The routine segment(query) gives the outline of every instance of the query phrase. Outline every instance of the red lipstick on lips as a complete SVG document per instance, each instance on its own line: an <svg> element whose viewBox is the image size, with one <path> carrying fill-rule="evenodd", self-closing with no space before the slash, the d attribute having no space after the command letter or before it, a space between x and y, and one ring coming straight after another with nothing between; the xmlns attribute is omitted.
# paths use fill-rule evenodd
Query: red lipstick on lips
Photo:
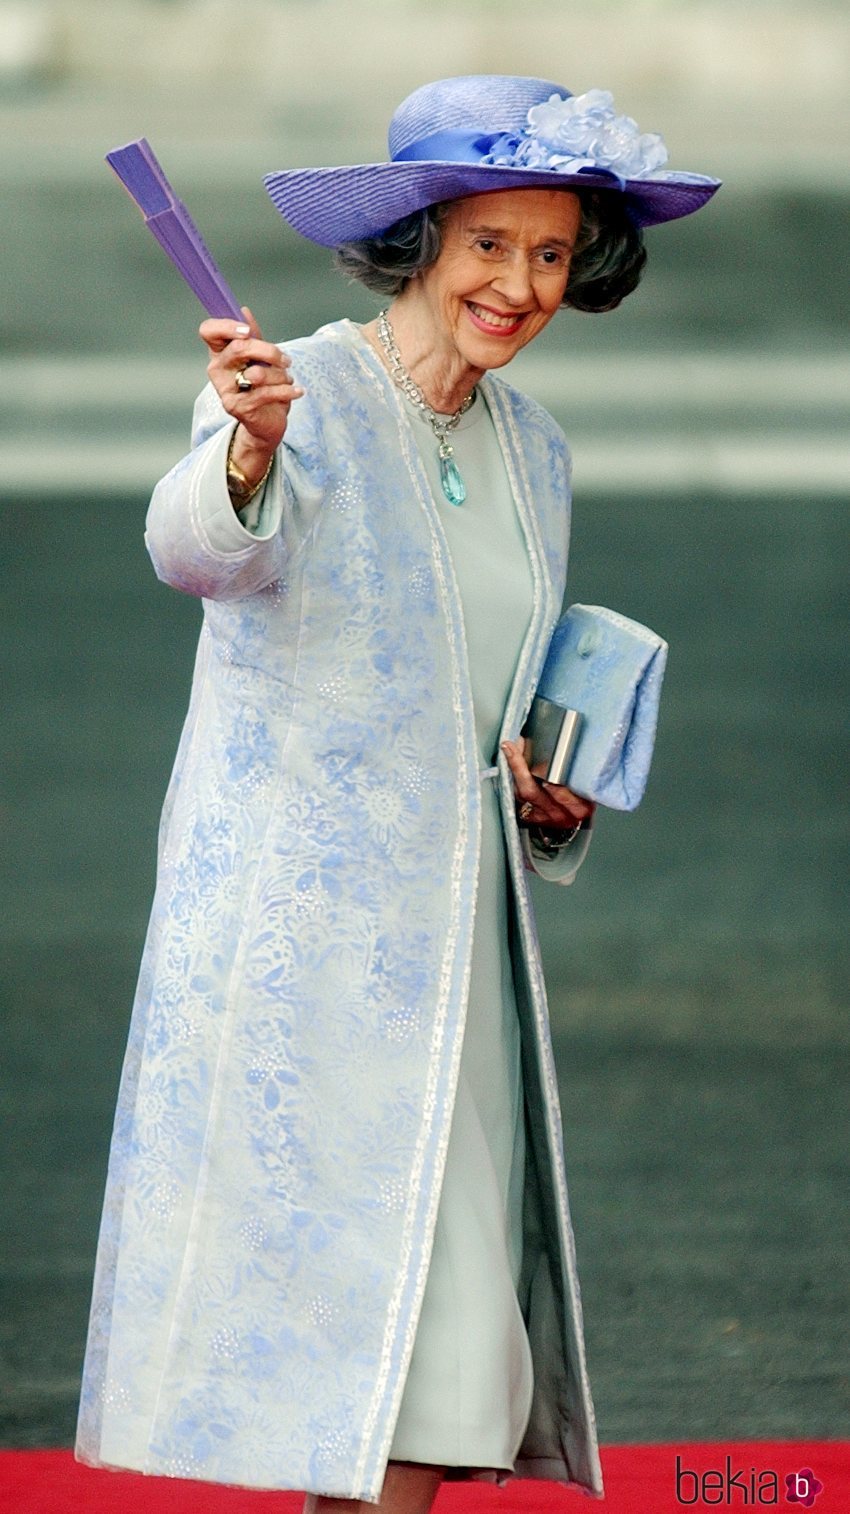
<svg viewBox="0 0 850 1514"><path fill-rule="evenodd" d="M470 303L465 301L470 319L477 328L489 335L499 337L511 337L521 328L525 318L525 313L518 315L511 325L496 325L485 322L478 316ZM502 316L508 313L495 310L492 310L492 314ZM491 309L477 302L481 309Z"/></svg>

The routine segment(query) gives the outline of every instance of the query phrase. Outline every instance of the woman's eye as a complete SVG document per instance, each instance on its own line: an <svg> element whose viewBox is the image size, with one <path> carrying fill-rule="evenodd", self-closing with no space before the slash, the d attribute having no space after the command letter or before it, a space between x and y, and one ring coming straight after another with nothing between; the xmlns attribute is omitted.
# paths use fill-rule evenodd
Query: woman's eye
<svg viewBox="0 0 850 1514"><path fill-rule="evenodd" d="M497 244L493 239L487 238L480 238L477 245L484 253L495 251Z"/></svg>
<svg viewBox="0 0 850 1514"><path fill-rule="evenodd" d="M559 266L564 262L564 255L553 249L544 249L541 254L541 258L545 265L552 267Z"/></svg>

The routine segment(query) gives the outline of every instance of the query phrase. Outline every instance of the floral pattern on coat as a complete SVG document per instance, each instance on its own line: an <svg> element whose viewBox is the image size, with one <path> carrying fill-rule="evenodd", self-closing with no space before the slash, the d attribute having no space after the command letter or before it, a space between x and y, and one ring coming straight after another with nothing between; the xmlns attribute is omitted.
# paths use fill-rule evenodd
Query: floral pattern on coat
<svg viewBox="0 0 850 1514"><path fill-rule="evenodd" d="M197 404L192 450L155 489L146 541L160 578L203 599L204 614L189 708L161 820L157 882L122 1076L102 1219L76 1453L90 1463L259 1487L291 1487L377 1502L424 1290L459 1066L470 964L480 829L480 780L461 609L447 545L400 399L358 328L343 320L287 347L307 394L294 408L267 487L268 521L251 533L236 520L223 481L231 424L209 388ZM539 1223L527 1281L536 1396L516 1471L601 1491L543 979L509 771L499 756L500 793L515 895L517 960ZM505 717L504 736L520 731L562 601L569 525L569 468L563 435L542 408L492 376L484 381L527 541L534 579L534 608Z"/></svg>

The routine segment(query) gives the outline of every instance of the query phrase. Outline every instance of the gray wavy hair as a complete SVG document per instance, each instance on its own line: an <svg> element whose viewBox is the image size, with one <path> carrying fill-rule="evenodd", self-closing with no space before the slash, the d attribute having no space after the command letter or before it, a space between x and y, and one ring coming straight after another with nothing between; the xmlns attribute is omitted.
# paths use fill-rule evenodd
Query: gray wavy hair
<svg viewBox="0 0 850 1514"><path fill-rule="evenodd" d="M638 283L647 259L642 234L625 209L621 195L613 191L580 190L581 221L563 306L586 312L599 313L616 308ZM344 243L335 250L336 267L381 295L397 296L411 279L435 263L442 246L442 227L452 202L440 202L406 216L389 228L382 236Z"/></svg>

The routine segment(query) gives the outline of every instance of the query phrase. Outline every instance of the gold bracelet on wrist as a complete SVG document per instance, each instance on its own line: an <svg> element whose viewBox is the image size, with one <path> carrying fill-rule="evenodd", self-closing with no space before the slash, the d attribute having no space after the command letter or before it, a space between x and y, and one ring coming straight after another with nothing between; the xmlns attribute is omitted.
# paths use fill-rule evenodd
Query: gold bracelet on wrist
<svg viewBox="0 0 850 1514"><path fill-rule="evenodd" d="M238 427L236 426L231 436L226 457L226 478L228 491L232 502L237 509L243 509L264 486L270 474L274 460L273 452L262 477L257 483L251 484L242 471L233 460L232 454Z"/></svg>
<svg viewBox="0 0 850 1514"><path fill-rule="evenodd" d="M535 826L529 827L530 839L548 854L554 854L570 846L583 830L589 829L591 821L587 818L578 823L569 830L557 832L548 829L544 826Z"/></svg>

